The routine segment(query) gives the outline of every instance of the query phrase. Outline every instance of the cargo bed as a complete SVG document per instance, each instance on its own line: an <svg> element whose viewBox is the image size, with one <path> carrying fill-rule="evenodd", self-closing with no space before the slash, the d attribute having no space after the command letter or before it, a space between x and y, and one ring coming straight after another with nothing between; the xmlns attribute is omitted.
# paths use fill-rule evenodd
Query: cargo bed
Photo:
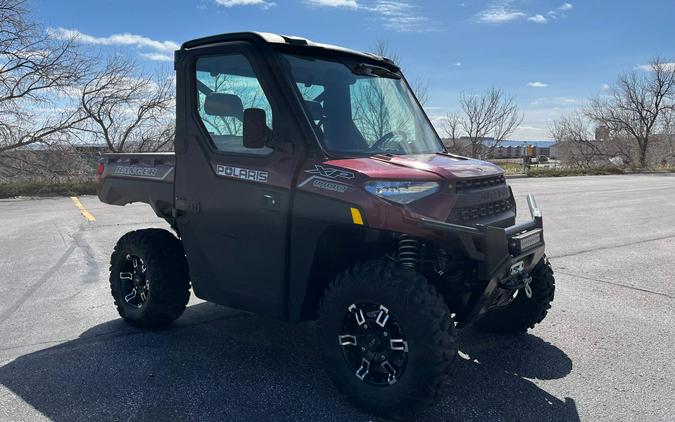
<svg viewBox="0 0 675 422"><path fill-rule="evenodd" d="M102 202L114 205L124 205L135 202L141 202L148 203L159 217L171 219L174 190L175 162L175 156L173 152L163 152L161 153L113 153L103 154L99 161L98 178L98 196Z"/></svg>

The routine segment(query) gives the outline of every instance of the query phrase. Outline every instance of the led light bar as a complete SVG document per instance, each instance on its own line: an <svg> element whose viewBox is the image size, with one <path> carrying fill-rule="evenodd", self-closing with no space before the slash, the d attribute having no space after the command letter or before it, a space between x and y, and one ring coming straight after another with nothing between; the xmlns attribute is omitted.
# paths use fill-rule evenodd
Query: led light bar
<svg viewBox="0 0 675 422"><path fill-rule="evenodd" d="M510 240L510 246L514 255L519 255L531 248L538 245L543 242L542 229L537 229L529 231L513 236Z"/></svg>

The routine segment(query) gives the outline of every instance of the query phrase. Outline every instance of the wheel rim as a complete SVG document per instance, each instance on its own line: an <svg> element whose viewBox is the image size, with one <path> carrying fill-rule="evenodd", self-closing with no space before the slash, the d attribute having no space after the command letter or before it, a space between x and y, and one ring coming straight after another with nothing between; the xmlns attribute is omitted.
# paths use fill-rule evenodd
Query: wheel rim
<svg viewBox="0 0 675 422"><path fill-rule="evenodd" d="M345 359L358 379L365 383L378 386L385 386L394 384L400 379L407 365L408 343L398 322L384 305L366 302L350 305L347 310L338 339Z"/></svg>
<svg viewBox="0 0 675 422"><path fill-rule="evenodd" d="M146 278L147 272L147 266L141 258L135 255L127 254L119 274L119 278L122 292L124 296L124 301L130 306L137 308L141 308L148 299L150 288L150 280Z"/></svg>

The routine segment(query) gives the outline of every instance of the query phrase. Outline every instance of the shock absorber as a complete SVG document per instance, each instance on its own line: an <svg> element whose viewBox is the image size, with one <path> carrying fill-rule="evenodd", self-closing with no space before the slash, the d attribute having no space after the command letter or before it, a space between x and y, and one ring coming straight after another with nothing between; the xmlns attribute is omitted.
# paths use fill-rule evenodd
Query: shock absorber
<svg viewBox="0 0 675 422"><path fill-rule="evenodd" d="M411 269L415 269L418 260L419 250L419 244L418 240L406 234L402 234L399 238L398 251L397 256L399 264L400 265L405 268Z"/></svg>

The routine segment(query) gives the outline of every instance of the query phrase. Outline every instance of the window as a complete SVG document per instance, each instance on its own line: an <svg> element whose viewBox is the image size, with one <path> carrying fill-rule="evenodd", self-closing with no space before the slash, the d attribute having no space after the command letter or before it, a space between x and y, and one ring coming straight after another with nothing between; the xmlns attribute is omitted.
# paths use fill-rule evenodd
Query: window
<svg viewBox="0 0 675 422"><path fill-rule="evenodd" d="M415 120L406 103L407 98L400 93L396 86L399 82L393 79L377 78L357 78L354 83L350 85L351 113L353 122L366 143L370 148L390 133L407 140L415 140Z"/></svg>
<svg viewBox="0 0 675 422"><path fill-rule="evenodd" d="M219 151L237 153L267 155L272 152L272 148L246 148L243 144L243 118L244 110L251 108L258 108L265 111L268 128L272 128L273 117L271 106L248 60L241 53L198 58L196 66L197 104L199 116L209 134L212 143Z"/></svg>
<svg viewBox="0 0 675 422"><path fill-rule="evenodd" d="M302 83L296 83L297 87L301 95L310 118L312 119L317 130L317 134L323 139L324 131L323 124L325 119L324 104L323 96L324 96L325 87L318 85L314 85Z"/></svg>
<svg viewBox="0 0 675 422"><path fill-rule="evenodd" d="M337 156L354 156L380 154L384 153L398 155L427 154L443 151L443 147L438 136L416 101L409 87L398 73L372 63L345 63L334 60L285 54L285 58L289 65L293 79L304 101L305 110L317 127L320 141L329 152Z"/></svg>

